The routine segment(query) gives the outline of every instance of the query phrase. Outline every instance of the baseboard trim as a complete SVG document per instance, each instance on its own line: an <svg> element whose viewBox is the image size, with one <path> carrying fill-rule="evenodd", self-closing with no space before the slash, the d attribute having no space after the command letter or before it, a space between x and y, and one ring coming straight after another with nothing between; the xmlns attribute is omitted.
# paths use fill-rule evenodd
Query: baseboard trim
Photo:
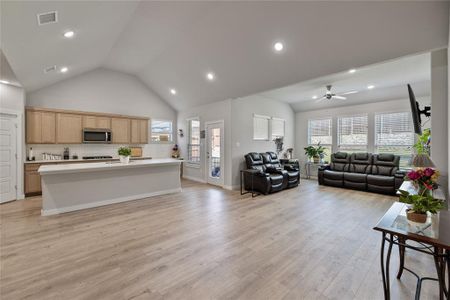
<svg viewBox="0 0 450 300"><path fill-rule="evenodd" d="M183 178L189 180L201 183L206 183L206 181L202 179L195 177L183 175Z"/></svg>
<svg viewBox="0 0 450 300"><path fill-rule="evenodd" d="M113 204L130 201L143 199L145 198L174 193L178 193L182 191L182 187L178 188L148 193L123 197L91 203L77 205L60 208L51 209L47 210L41 209L41 216L48 216L53 215L80 210L97 207Z"/></svg>
<svg viewBox="0 0 450 300"><path fill-rule="evenodd" d="M223 187L224 189L233 191L234 190L240 190L240 185L230 185L232 186L228 185L224 185Z"/></svg>

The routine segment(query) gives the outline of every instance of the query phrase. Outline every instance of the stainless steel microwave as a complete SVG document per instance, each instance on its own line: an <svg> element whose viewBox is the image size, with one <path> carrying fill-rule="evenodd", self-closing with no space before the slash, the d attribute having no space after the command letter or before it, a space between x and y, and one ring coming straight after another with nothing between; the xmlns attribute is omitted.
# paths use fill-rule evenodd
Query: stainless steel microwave
<svg viewBox="0 0 450 300"><path fill-rule="evenodd" d="M111 143L112 141L112 133L110 129L100 129L88 128L84 128L83 131L83 143L100 143L98 144L105 143Z"/></svg>

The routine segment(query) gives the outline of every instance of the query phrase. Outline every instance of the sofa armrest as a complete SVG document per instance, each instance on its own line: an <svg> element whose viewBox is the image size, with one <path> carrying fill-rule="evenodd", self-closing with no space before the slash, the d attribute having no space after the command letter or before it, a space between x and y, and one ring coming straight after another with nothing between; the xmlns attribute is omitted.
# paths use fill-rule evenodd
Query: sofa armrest
<svg viewBox="0 0 450 300"><path fill-rule="evenodd" d="M396 178L400 178L404 179L407 173L407 170L397 170L394 175Z"/></svg>
<svg viewBox="0 0 450 300"><path fill-rule="evenodd" d="M299 167L292 165L284 165L284 170L291 171L299 171Z"/></svg>
<svg viewBox="0 0 450 300"><path fill-rule="evenodd" d="M406 176L407 171L405 170L397 170L395 174L394 175L395 190L398 190L402 184Z"/></svg>
<svg viewBox="0 0 450 300"><path fill-rule="evenodd" d="M322 165L318 167L318 171L320 172L321 170L322 172L326 170L330 170L331 166L330 168L330 165Z"/></svg>

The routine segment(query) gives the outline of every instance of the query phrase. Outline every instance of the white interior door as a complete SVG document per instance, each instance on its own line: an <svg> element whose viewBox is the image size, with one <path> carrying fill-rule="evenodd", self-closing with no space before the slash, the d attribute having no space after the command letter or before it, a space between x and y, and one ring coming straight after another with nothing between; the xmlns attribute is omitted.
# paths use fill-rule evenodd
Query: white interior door
<svg viewBox="0 0 450 300"><path fill-rule="evenodd" d="M3 115L2 113L0 116L0 203L15 200L17 196L16 185L17 187L17 120L15 116Z"/></svg>
<svg viewBox="0 0 450 300"><path fill-rule="evenodd" d="M207 183L222 186L224 185L224 121L218 121L216 122L210 122L206 123L206 140L207 176Z"/></svg>

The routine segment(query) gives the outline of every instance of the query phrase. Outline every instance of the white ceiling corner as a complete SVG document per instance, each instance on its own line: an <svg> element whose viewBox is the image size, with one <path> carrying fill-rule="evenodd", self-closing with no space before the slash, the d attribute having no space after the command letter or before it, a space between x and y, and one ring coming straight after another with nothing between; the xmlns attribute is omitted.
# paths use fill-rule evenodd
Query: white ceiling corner
<svg viewBox="0 0 450 300"><path fill-rule="evenodd" d="M449 3L437 1L384 1L342 2L338 1L296 2L238 2L216 1L204 2L174 1L81 1L5 2L1 3L2 34L1 44L6 56L18 78L27 91L35 90L98 67L105 67L135 75L177 110L196 105L263 92L355 68L447 46L448 40ZM36 13L58 10L60 20L57 24L37 26ZM65 74L43 74L43 69L50 65L66 65L71 69ZM274 53L272 46L276 40L282 40L286 46L282 53ZM76 30L76 38L65 41L61 36L65 29ZM214 82L207 82L205 73L212 70L218 76ZM170 87L178 90L177 96L170 95Z"/></svg>

